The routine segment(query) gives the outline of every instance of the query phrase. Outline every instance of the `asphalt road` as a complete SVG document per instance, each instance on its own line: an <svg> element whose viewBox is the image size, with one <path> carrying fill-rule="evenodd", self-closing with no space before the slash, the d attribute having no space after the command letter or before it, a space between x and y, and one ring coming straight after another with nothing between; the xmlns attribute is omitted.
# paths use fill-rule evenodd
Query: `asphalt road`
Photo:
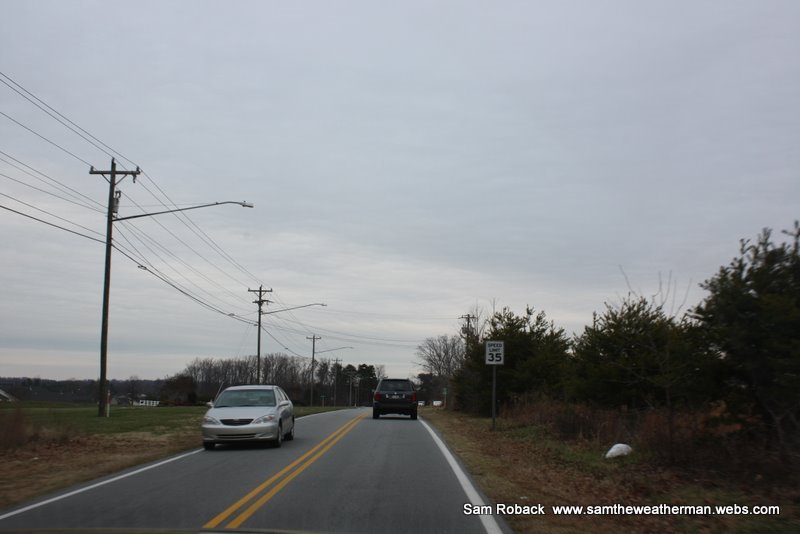
<svg viewBox="0 0 800 534"><path fill-rule="evenodd" d="M422 419L415 421L399 416L373 420L369 409L350 409L298 419L295 439L279 449L253 445L219 446L213 452L200 449L113 475L8 510L0 511L0 531L63 529L107 529L180 530L193 532L268 531L405 533L414 532L456 532L461 533L510 532L504 523L489 516L464 515L464 503L481 504L487 503L450 455L437 444L437 438Z"/></svg>

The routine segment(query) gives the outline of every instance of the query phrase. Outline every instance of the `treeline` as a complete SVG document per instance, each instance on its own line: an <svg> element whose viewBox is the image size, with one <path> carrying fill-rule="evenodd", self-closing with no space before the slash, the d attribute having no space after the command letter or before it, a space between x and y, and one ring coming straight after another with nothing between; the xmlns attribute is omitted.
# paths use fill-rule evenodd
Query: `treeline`
<svg viewBox="0 0 800 534"><path fill-rule="evenodd" d="M775 243L769 230L764 230L754 242L742 240L740 254L700 286L708 292L704 300L679 317L666 311L667 294L649 299L632 293L618 304L608 304L580 334L570 338L544 314L529 307L521 316L505 308L462 332L463 359L450 377L456 408L484 415L490 414L492 371L485 363L485 340L505 341L505 365L497 367L498 399L506 413L523 412L535 418L550 412L548 423L577 434L600 432L599 425L624 426L615 435L635 440L646 433L665 458L674 461L685 444L703 441L713 448L722 443L733 455L732 444L754 446L797 464L800 445L800 229L796 222L787 242ZM431 352L422 345L417 352L427 370ZM636 419L637 425L619 423L620 417L609 418L608 413L623 414L627 420Z"/></svg>
<svg viewBox="0 0 800 534"><path fill-rule="evenodd" d="M343 366L336 361L324 358L314 362L313 381L311 359L292 356L282 353L271 353L261 357L259 371L259 359L255 356L232 358L195 358L183 371L166 379L162 390L168 401L190 403L205 402L213 399L222 388L236 385L261 383L278 385L287 392L294 403L301 405L312 403L316 405L362 405L369 402L371 392L379 379L385 375L383 366L364 364Z"/></svg>
<svg viewBox="0 0 800 534"><path fill-rule="evenodd" d="M0 388L18 400L43 402L72 403L80 404L97 402L98 388L98 381L91 379L80 379L56 380L37 377L0 377ZM109 387L112 397L112 402L116 404L145 398L150 399L158 399L163 385L163 380L147 380L132 376L125 380L114 379L109 381Z"/></svg>

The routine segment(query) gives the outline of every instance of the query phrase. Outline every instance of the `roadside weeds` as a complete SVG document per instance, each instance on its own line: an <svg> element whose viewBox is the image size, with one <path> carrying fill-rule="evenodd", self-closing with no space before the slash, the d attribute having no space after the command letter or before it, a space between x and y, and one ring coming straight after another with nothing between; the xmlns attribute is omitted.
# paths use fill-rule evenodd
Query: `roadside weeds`
<svg viewBox="0 0 800 534"><path fill-rule="evenodd" d="M0 480L5 481L0 487L0 509L4 509L67 487L108 475L133 466L145 463L198 446L197 433L167 434L156 435L149 433L130 432L114 435L76 436L57 442L36 443L26 448L3 452L3 460L0 464Z"/></svg>
<svg viewBox="0 0 800 534"><path fill-rule="evenodd" d="M596 444L555 441L539 428L532 426L515 426L499 420L496 432L491 431L489 418L479 418L440 409L427 408L420 414L438 429L452 450L458 454L492 504L501 504L528 506L545 505L546 515L505 515L504 519L515 532L617 532L624 530L635 532L679 532L692 531L713 532L800 531L796 488L771 491L750 488L747 484L735 485L711 478L704 480L693 478L696 474L673 469L653 468L635 456L606 460ZM562 505L591 506L615 504L655 506L663 504L691 506L706 505L781 505L781 516L725 515L553 515L550 507Z"/></svg>

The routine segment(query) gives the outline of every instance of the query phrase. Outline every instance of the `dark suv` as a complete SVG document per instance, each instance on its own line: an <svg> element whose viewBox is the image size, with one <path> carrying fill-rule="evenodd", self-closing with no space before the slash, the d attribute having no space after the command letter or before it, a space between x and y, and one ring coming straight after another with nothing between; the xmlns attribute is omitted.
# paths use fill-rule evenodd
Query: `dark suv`
<svg viewBox="0 0 800 534"><path fill-rule="evenodd" d="M374 392L373 401L373 418L377 419L383 414L403 414L410 415L412 419L417 419L417 396L413 383L407 379L394 379L384 378L379 381Z"/></svg>

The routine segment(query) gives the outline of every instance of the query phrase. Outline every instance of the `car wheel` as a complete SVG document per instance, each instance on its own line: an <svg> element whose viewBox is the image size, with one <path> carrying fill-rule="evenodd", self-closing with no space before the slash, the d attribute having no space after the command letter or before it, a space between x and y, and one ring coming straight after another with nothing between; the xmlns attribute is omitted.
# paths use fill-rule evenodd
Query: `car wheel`
<svg viewBox="0 0 800 534"><path fill-rule="evenodd" d="M214 450L215 448L215 443L210 441L204 441L203 444L204 449L207 450Z"/></svg>
<svg viewBox="0 0 800 534"><path fill-rule="evenodd" d="M416 420L418 418L418 414L417 411L412 411L410 415L412 420Z"/></svg>
<svg viewBox="0 0 800 534"><path fill-rule="evenodd" d="M294 419L292 422L292 427L290 431L286 433L283 437L284 441L292 441L294 438L295 428Z"/></svg>
<svg viewBox="0 0 800 534"><path fill-rule="evenodd" d="M372 414L373 419L378 419L380 416L380 412L378 411L379 410L373 409L373 416Z"/></svg>
<svg viewBox="0 0 800 534"><path fill-rule="evenodd" d="M273 446L276 448L280 448L282 444L283 436L283 432L282 425L279 424L279 426L277 436L273 442Z"/></svg>

